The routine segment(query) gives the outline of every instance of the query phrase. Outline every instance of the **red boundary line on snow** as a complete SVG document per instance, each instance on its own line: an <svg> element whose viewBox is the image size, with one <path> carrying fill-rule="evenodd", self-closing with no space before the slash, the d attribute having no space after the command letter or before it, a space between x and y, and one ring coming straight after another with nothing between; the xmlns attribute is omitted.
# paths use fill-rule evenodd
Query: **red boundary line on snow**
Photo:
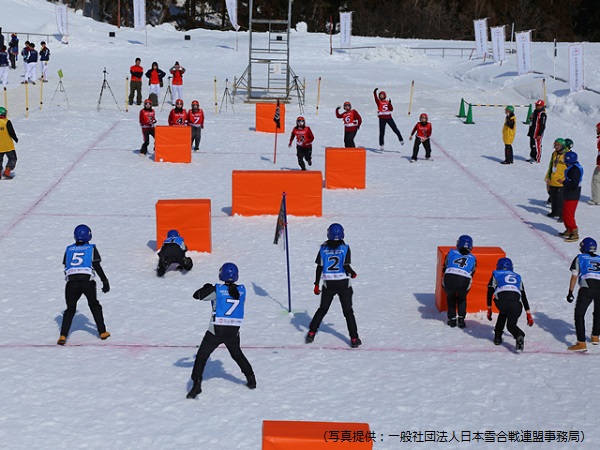
<svg viewBox="0 0 600 450"><path fill-rule="evenodd" d="M493 191L477 176L462 165L447 151L436 141L432 139L432 141L441 151L447 157L478 185L484 189L489 193L507 209L522 223L526 225L543 241L566 261L570 262L572 258L563 253L562 250L557 247L554 242L549 239L547 235L541 232L527 223L523 217L514 209L512 205Z"/></svg>
<svg viewBox="0 0 600 450"><path fill-rule="evenodd" d="M120 122L117 120L111 127L99 136L97 140L90 145L63 173L59 178L46 192L39 196L37 200L9 226L0 233L0 242L11 231L41 203L71 171L87 154L92 149L106 138Z"/></svg>

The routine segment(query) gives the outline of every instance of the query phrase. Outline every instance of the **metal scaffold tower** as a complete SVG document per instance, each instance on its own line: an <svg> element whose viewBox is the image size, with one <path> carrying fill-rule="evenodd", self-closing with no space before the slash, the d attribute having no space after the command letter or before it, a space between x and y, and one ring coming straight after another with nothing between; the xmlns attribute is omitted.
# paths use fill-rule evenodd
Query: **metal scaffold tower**
<svg viewBox="0 0 600 450"><path fill-rule="evenodd" d="M270 101L280 100L288 103L292 95L297 95L301 109L304 102L304 85L299 82L298 78L289 65L290 57L289 40L290 36L292 4L293 0L289 0L288 5L287 18L279 20L254 18L253 0L249 1L249 60L247 68L240 78L234 82L233 95L246 95L246 102ZM256 24L266 25L267 33L254 31Z"/></svg>

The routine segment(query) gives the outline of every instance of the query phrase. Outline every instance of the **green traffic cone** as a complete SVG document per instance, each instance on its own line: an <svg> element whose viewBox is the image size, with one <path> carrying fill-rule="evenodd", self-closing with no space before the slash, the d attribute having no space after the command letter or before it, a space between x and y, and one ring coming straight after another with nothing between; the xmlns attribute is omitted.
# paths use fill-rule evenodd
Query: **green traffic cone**
<svg viewBox="0 0 600 450"><path fill-rule="evenodd" d="M531 120L530 119L533 111L533 107L531 103L529 106L529 107L526 119L527 120L523 123L529 125Z"/></svg>
<svg viewBox="0 0 600 450"><path fill-rule="evenodd" d="M465 124L474 124L472 112L472 106L473 105L469 104L468 110L466 118Z"/></svg>
<svg viewBox="0 0 600 450"><path fill-rule="evenodd" d="M465 109L465 103L464 99L461 99L461 102L458 115L457 117L460 118L466 118Z"/></svg>

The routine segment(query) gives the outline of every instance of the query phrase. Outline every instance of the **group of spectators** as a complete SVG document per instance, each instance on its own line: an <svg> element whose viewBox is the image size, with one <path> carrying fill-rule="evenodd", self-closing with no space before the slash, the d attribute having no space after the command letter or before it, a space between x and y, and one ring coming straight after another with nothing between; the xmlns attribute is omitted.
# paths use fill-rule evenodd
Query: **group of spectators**
<svg viewBox="0 0 600 450"><path fill-rule="evenodd" d="M37 66L39 62L41 66L40 71L41 75L39 79L43 82L48 82L47 73L48 65L50 58L50 51L45 42L41 40L39 52L34 42L26 41L21 51L19 53L19 40L16 33L12 33L6 46L5 39L0 27L0 82L5 88L8 83L8 74L11 69L16 70L19 54L21 55L24 71L22 84L34 84L37 77Z"/></svg>

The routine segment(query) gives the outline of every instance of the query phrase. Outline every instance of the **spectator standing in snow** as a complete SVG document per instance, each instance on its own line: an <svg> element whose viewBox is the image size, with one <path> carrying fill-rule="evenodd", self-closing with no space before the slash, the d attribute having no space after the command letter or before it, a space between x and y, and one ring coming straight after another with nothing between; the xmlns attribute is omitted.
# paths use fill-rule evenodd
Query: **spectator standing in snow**
<svg viewBox="0 0 600 450"><path fill-rule="evenodd" d="M158 98L160 94L161 87L163 86L163 80L166 75L166 73L160 69L157 62L153 62L151 68L145 74L149 81L149 87L150 85L149 93L150 91L149 97L152 102L152 106L158 106Z"/></svg>
<svg viewBox="0 0 600 450"><path fill-rule="evenodd" d="M39 53L39 57L41 65L41 79L43 83L48 81L47 77L47 73L50 56L50 49L46 46L46 42L42 40L41 44L41 49Z"/></svg>
<svg viewBox="0 0 600 450"><path fill-rule="evenodd" d="M379 141L380 149L384 150L384 138L386 125L389 125L398 138L401 145L405 145L401 134L392 116L393 106L390 98L389 100L385 91L380 91L378 94L378 88L375 88L373 92L375 102L378 108L379 128Z"/></svg>
<svg viewBox="0 0 600 450"><path fill-rule="evenodd" d="M527 161L531 163L540 163L542 152L542 139L546 126L546 122L547 116L545 110L545 102L541 99L535 102L535 109L530 117L530 122L528 134L530 138L530 157Z"/></svg>
<svg viewBox="0 0 600 450"><path fill-rule="evenodd" d="M9 62L9 58L6 45L0 45L0 82L5 89L8 83Z"/></svg>
<svg viewBox="0 0 600 450"><path fill-rule="evenodd" d="M192 295L196 299L211 302L212 312L208 330L206 331L197 353L192 373L192 387L186 397L192 399L202 392L201 386L205 367L209 357L220 344L224 344L246 378L246 386L250 389L256 389L256 378L252 367L240 348L240 328L243 322L246 297L246 289L244 285L235 283L239 277L238 267L234 263L229 262L224 264L219 271L219 280L224 283L211 284L207 283Z"/></svg>
<svg viewBox="0 0 600 450"><path fill-rule="evenodd" d="M505 115L506 115L504 123L502 130L502 136L505 147L504 151L505 153L505 157L501 164L513 164L513 150L512 145L514 141L516 133L516 120L514 112L514 108L512 105L508 105L505 110Z"/></svg>
<svg viewBox="0 0 600 450"><path fill-rule="evenodd" d="M336 108L336 117L343 120L344 128L344 143L346 148L354 148L355 146L354 139L362 123L362 119L359 113L353 109L350 102L346 101L343 105L344 112L340 113L341 106Z"/></svg>
<svg viewBox="0 0 600 450"><path fill-rule="evenodd" d="M142 101L142 78L144 74L143 66L142 68L141 63L141 59L138 57L130 68L130 92L128 100L129 105L133 105L134 97L137 93L136 101L137 105L141 105Z"/></svg>
<svg viewBox="0 0 600 450"><path fill-rule="evenodd" d="M409 140L412 140L413 135L417 134L413 148L413 153L410 162L416 162L420 144L424 144L426 160L431 160L431 149L430 138L432 134L432 125L428 121L428 116L426 113L422 113L419 118L419 122L416 123L410 135Z"/></svg>
<svg viewBox="0 0 600 450"><path fill-rule="evenodd" d="M174 104L175 99L183 99L182 87L183 85L183 74L185 73L186 69L180 65L177 60L174 65L171 67L170 72L172 76L172 80L171 97L171 104Z"/></svg>
<svg viewBox="0 0 600 450"><path fill-rule="evenodd" d="M591 186L591 198L588 204L595 205L600 205L600 123L596 124L597 142L597 150L596 163L592 177Z"/></svg>
<svg viewBox="0 0 600 450"><path fill-rule="evenodd" d="M11 39L8 45L9 58L10 60L11 65L11 69L16 69L16 62L18 54L19 39L15 33L11 34Z"/></svg>
<svg viewBox="0 0 600 450"><path fill-rule="evenodd" d="M310 167L312 164L312 144L314 140L314 136L310 127L306 126L304 117L301 116L296 119L296 126L292 129L288 146L290 149L295 138L297 143L296 148L296 154L299 166L304 171L306 170L305 159Z"/></svg>

